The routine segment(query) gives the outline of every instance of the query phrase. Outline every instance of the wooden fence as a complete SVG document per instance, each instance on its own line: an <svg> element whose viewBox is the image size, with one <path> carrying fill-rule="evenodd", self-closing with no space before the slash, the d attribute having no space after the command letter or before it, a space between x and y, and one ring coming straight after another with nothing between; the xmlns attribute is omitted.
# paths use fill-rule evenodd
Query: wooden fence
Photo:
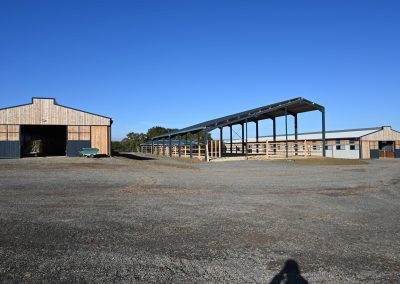
<svg viewBox="0 0 400 284"><path fill-rule="evenodd" d="M153 153L154 155L178 157L185 158L196 158L200 160L204 160L207 152L208 159L213 159L230 156L245 156L251 158L257 157L259 158L268 159L292 157L299 157L322 156L322 142L305 141L291 142L250 142L242 144L243 143L232 143L232 148L230 143L222 143L218 140L211 140L206 147L202 144L193 144L192 148L187 144L169 146L168 144L162 145L154 145ZM147 154L152 154L152 145L141 145L141 152Z"/></svg>

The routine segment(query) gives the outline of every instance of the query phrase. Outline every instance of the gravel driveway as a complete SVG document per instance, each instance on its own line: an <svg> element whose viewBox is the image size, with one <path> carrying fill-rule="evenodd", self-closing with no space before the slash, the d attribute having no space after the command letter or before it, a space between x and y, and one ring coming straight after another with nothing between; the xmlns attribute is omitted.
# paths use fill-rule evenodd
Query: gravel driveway
<svg viewBox="0 0 400 284"><path fill-rule="evenodd" d="M58 158L31 158L16 160L0 160L0 282L27 282L166 283L268 283L288 258L297 260L303 276L312 283L400 283L400 160L376 160L364 165L340 166L308 166L289 162L249 161L192 164L178 161L122 158L98 159Z"/></svg>

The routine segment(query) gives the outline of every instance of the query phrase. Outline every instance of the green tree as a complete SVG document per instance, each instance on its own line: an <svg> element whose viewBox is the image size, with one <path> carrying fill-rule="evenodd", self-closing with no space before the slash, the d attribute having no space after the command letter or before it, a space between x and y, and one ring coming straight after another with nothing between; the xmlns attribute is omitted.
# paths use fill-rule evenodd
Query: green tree
<svg viewBox="0 0 400 284"><path fill-rule="evenodd" d="M178 130L179 129L170 128L166 128L159 126L156 126L149 128L147 132L147 139L149 139L149 140L155 137L165 134L174 132Z"/></svg>

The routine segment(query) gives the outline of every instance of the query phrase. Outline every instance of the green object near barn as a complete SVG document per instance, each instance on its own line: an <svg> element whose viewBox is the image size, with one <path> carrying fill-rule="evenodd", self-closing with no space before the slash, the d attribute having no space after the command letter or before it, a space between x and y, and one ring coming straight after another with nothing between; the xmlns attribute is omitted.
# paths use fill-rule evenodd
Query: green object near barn
<svg viewBox="0 0 400 284"><path fill-rule="evenodd" d="M80 156L87 157L92 157L96 156L99 151L99 149L95 148L82 148L82 149L79 153L82 155Z"/></svg>

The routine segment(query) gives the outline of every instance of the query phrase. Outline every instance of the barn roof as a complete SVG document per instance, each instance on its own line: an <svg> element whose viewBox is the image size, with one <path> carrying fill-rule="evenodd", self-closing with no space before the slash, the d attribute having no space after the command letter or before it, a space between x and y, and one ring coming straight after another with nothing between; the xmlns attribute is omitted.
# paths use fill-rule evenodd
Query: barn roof
<svg viewBox="0 0 400 284"><path fill-rule="evenodd" d="M153 139L157 139L171 137L188 133L194 133L205 129L212 130L221 127L258 120L271 118L280 117L285 115L285 110L287 110L287 114L295 114L317 110L324 111L324 107L304 98L300 97L276 103L238 113L210 120L184 128L174 132L161 135L153 138Z"/></svg>

